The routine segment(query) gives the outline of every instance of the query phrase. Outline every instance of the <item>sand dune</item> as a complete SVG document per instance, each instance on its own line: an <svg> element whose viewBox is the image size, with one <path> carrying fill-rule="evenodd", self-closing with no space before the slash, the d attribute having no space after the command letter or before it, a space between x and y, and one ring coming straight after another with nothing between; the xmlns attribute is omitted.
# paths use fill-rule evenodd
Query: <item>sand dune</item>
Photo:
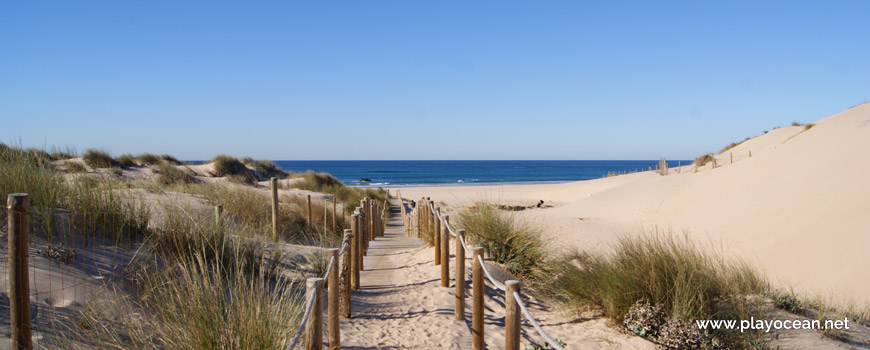
<svg viewBox="0 0 870 350"><path fill-rule="evenodd" d="M602 248L613 242L618 234L636 234L658 230L686 232L693 238L754 262L766 271L773 281L805 293L826 295L866 303L870 298L870 276L866 271L870 257L865 251L870 244L870 214L870 176L870 104L864 104L817 121L813 127L793 126L779 128L747 141L717 156L718 167L714 169L711 164L698 168L687 166L671 170L668 176L647 172L586 181L558 184L402 188L404 197L416 199L426 195L453 208L480 200L508 203L532 203L542 199L554 208L524 210L522 215L545 226L548 235L563 246L583 248Z"/></svg>

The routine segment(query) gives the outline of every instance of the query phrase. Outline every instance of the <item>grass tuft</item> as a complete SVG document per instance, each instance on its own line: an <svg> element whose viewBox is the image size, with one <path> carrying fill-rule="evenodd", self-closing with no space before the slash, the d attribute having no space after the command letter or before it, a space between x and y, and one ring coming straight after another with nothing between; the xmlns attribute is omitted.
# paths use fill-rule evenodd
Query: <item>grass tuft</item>
<svg viewBox="0 0 870 350"><path fill-rule="evenodd" d="M165 162L159 165L155 168L152 168L152 172L157 173L156 181L162 185L189 184L197 183L198 181L193 175L180 169L171 163Z"/></svg>
<svg viewBox="0 0 870 350"><path fill-rule="evenodd" d="M152 165L159 165L161 162L161 158L156 155L149 153L145 153L136 157L137 160L142 164L151 166Z"/></svg>
<svg viewBox="0 0 870 350"><path fill-rule="evenodd" d="M132 167L137 165L134 158L131 154L124 154L122 155L116 159L116 162L122 167Z"/></svg>
<svg viewBox="0 0 870 350"><path fill-rule="evenodd" d="M503 265L513 274L521 276L530 277L541 268L547 256L546 248L540 235L540 231L533 226L520 220L514 212L506 212L495 209L485 203L478 203L459 212L457 224L468 232L470 242L477 246L483 247L487 257Z"/></svg>
<svg viewBox="0 0 870 350"><path fill-rule="evenodd" d="M120 166L120 164L106 152L94 149L90 149L86 151L83 157L84 162L94 168L112 168Z"/></svg>
<svg viewBox="0 0 870 350"><path fill-rule="evenodd" d="M708 153L701 156L695 159L693 163L696 167L702 167L707 164L715 160L715 159L713 155Z"/></svg>

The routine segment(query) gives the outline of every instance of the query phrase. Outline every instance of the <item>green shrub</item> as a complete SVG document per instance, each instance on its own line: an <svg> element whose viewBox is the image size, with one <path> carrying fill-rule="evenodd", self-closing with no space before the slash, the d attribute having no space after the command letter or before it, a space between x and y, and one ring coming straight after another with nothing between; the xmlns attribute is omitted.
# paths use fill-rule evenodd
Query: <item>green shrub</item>
<svg viewBox="0 0 870 350"><path fill-rule="evenodd" d="M85 163L94 168L111 168L121 166L118 162L107 153L103 151L92 149L88 149L83 157Z"/></svg>
<svg viewBox="0 0 870 350"><path fill-rule="evenodd" d="M459 212L457 224L466 230L471 244L482 247L488 257L503 265L513 274L528 277L539 270L547 257L547 251L538 229L520 220L514 212L506 212L495 209L485 203L478 203ZM431 245L432 238L427 239Z"/></svg>

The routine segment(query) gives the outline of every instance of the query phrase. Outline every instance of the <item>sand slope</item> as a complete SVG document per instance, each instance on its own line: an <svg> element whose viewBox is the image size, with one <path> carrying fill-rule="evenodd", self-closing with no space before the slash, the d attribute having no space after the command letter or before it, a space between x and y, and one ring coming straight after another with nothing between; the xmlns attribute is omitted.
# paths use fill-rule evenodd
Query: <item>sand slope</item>
<svg viewBox="0 0 870 350"><path fill-rule="evenodd" d="M814 127L793 126L776 129L747 141L717 156L718 168L684 166L664 176L649 172L565 184L402 188L405 197L416 199L427 195L454 208L479 200L512 203L528 203L543 199L554 208L525 210L522 215L545 226L548 234L563 246L569 245L581 248L600 248L612 243L617 235L663 230L684 231L694 238L755 262L767 272L773 281L792 287L801 292L816 293L866 302L870 299L870 275L866 271L870 258L866 251L870 244L870 176L870 104L865 104L817 121Z"/></svg>

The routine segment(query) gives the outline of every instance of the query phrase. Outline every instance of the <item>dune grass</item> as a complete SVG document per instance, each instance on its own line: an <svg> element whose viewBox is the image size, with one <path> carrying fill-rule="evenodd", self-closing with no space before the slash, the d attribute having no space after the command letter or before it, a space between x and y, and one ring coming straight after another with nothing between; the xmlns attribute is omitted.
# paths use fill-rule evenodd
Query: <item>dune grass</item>
<svg viewBox="0 0 870 350"><path fill-rule="evenodd" d="M63 163L66 167L67 172L72 173L87 173L88 171L87 167L84 165L78 162L72 161L67 161Z"/></svg>
<svg viewBox="0 0 870 350"><path fill-rule="evenodd" d="M633 237L621 237L611 253L576 252L569 254L553 263L552 270L556 275L551 281L549 289L569 305L579 309L595 306L602 307L606 315L617 323L638 324L638 319L646 317L652 328L642 331L653 333L660 331L671 334L677 330L664 331L674 327L698 332L697 328L691 329L695 320L704 319L748 319L753 309L745 296L761 294L769 290L767 280L747 263L739 260L730 260L705 252L686 237L680 238L670 234ZM759 340L751 335L721 334L714 332L708 341L722 340L731 343L745 343ZM647 310L639 312L648 316L638 317L638 309ZM709 338L698 333L696 337ZM648 317L659 318L651 322ZM662 315L653 317L657 312Z"/></svg>
<svg viewBox="0 0 870 350"><path fill-rule="evenodd" d="M464 209L458 213L457 226L465 229L467 233L471 244L484 248L486 256L503 265L513 274L525 277L531 277L540 270L549 254L537 228L523 221L513 212L500 211L485 203L481 202Z"/></svg>
<svg viewBox="0 0 870 350"><path fill-rule="evenodd" d="M702 167L711 162L715 159L713 155L708 153L701 156L697 158L693 161L693 164L697 167Z"/></svg>
<svg viewBox="0 0 870 350"><path fill-rule="evenodd" d="M301 305L298 286L276 272L278 264L272 259L263 258L261 246L230 236L224 229L206 220L201 222L183 217L169 217L160 232L152 236L147 247L152 248L158 259L140 258L129 268L130 282L134 292L131 298L99 298L99 307L85 308L76 322L67 322L55 327L63 330L55 340L62 348L209 349L282 349L288 345L298 324Z"/></svg>
<svg viewBox="0 0 870 350"><path fill-rule="evenodd" d="M273 177L280 178L287 178L289 175L289 173L282 170L273 162L269 160L255 160L249 157L245 157L240 161L246 165L252 168L261 175L262 178L269 178Z"/></svg>
<svg viewBox="0 0 870 350"><path fill-rule="evenodd" d="M176 166L168 162L162 162L154 168L152 168L152 172L157 173L156 182L162 185L189 184L200 182L193 176L189 173L177 168Z"/></svg>
<svg viewBox="0 0 870 350"><path fill-rule="evenodd" d="M326 193L334 195L336 199L349 204L344 206L345 214L351 214L360 201L365 198L372 198L381 203L389 198L387 191L381 188L358 188L348 187L329 173L316 173L310 170L300 175L296 173L295 177L300 177L302 178L291 183L291 187L316 192Z"/></svg>
<svg viewBox="0 0 870 350"><path fill-rule="evenodd" d="M122 167L132 167L137 165L134 158L131 154L124 154L116 158L116 162Z"/></svg>
<svg viewBox="0 0 870 350"><path fill-rule="evenodd" d="M137 155L136 160L142 164L147 165L159 165L162 161L162 160L159 156L149 153L144 153L144 154Z"/></svg>
<svg viewBox="0 0 870 350"><path fill-rule="evenodd" d="M86 164L94 168L111 168L118 167L121 165L112 157L106 152L94 149L90 149L83 155L83 159Z"/></svg>

